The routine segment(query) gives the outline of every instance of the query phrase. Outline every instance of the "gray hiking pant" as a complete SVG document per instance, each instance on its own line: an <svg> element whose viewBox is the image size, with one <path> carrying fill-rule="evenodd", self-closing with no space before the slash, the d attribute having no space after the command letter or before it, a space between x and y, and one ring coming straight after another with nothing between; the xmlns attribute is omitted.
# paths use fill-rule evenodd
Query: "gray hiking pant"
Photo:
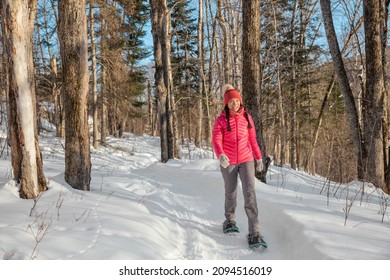
<svg viewBox="0 0 390 280"><path fill-rule="evenodd" d="M226 219L231 220L235 220L235 212L237 204L237 195L238 175L240 178L244 199L244 207L248 220L248 229L250 234L259 233L260 229L258 215L258 210L255 189L255 179L254 175L255 171L254 163L255 162L251 161L236 165L231 165L226 168L221 167L221 170L224 181L225 193L225 215Z"/></svg>

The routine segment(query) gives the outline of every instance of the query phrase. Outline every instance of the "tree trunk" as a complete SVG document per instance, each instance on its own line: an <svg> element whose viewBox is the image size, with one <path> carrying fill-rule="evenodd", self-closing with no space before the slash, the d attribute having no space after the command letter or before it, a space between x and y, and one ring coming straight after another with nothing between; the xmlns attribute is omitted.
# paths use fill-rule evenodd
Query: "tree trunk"
<svg viewBox="0 0 390 280"><path fill-rule="evenodd" d="M55 57L51 57L51 69L53 77L52 82L52 94L54 101L54 112L55 118L56 132L56 136L59 137L64 137L64 123L63 104L63 100L61 92L57 87L57 80L58 76L57 65L57 61Z"/></svg>
<svg viewBox="0 0 390 280"><path fill-rule="evenodd" d="M210 102L212 99L212 91L213 71L208 71L207 79L209 83L205 83L206 87L205 88L205 97L207 125L205 134L206 134L205 138L209 147L211 145L212 123L210 108ZM207 43L209 46L209 56L208 60L209 68L212 68L214 64L214 51L216 47L216 20L211 14L212 19L212 23L211 38L209 31L207 38L208 38ZM209 14L206 10L206 17L211 13L211 4L209 0L206 0L206 7L209 12Z"/></svg>
<svg viewBox="0 0 390 280"><path fill-rule="evenodd" d="M382 63L382 36L381 29L382 25L381 4L381 0L363 0L363 6L366 53L366 85L365 92L366 96L363 100L363 105L366 109L363 118L364 125L363 138L367 153L363 163L366 171L366 179L378 187L384 187L384 168L383 132L382 128L383 116L383 106L385 94L384 85L384 79Z"/></svg>
<svg viewBox="0 0 390 280"><path fill-rule="evenodd" d="M265 144L262 133L262 128L260 98L260 0L250 0L246 1L243 1L243 31L242 42L243 64L244 66L242 72L243 77L242 79L244 103L248 111L252 115L256 128L257 140L260 146L263 157L264 166L267 166L267 156ZM267 167L261 172L256 172L255 176L263 182L266 182Z"/></svg>
<svg viewBox="0 0 390 280"><path fill-rule="evenodd" d="M384 0L383 5L384 16L382 19L382 29L383 27L382 36L382 62L385 85L384 83L385 95L383 101L384 102L383 107L383 139L384 157L384 161L386 192L390 194L390 169L389 148L388 140L389 138L389 132L387 128L389 125L389 103L390 81L390 77L389 62L387 58L387 52L386 52L388 40L387 41L388 31L387 21L389 14L389 10L390 0Z"/></svg>
<svg viewBox="0 0 390 280"><path fill-rule="evenodd" d="M8 79L6 72L5 66L6 56L4 46L5 41L3 36L5 33L2 8L3 3L0 0L0 15L2 16L0 19L0 100L4 100L4 99L7 95L6 91ZM4 119L3 114L1 114L0 119L0 123L3 123ZM1 156L3 154L1 153L0 153ZM3 104L2 101L1 104Z"/></svg>
<svg viewBox="0 0 390 280"><path fill-rule="evenodd" d="M227 47L226 52L229 57L226 63L230 62L229 69L230 78L229 79L229 83L236 85L240 85L242 82L242 71L240 71L242 68L242 52L240 46L241 46L242 36L241 28L238 27L241 26L241 19L239 15L231 5L231 1L225 0L225 5L227 11L228 21L226 25L230 27L228 30L229 34L229 39L225 42L228 43Z"/></svg>
<svg viewBox="0 0 390 280"><path fill-rule="evenodd" d="M94 7L91 3L90 6L90 13L89 17L90 23L91 50L92 70L92 89L93 111L93 147L98 150L98 105L97 101L98 97L97 92L97 73L96 50L95 43L94 20Z"/></svg>
<svg viewBox="0 0 390 280"><path fill-rule="evenodd" d="M311 170L311 167L313 165L312 160L314 153L316 145L318 139L319 131L325 112L326 104L327 106L328 99L333 89L334 84L336 80L336 76L334 72L333 73L331 79L329 82L317 119L314 129L313 133L312 142L308 153L308 157L304 166L305 170ZM346 51L353 36L363 23L362 19L357 22L356 26L351 25L351 29L348 37L341 52L342 55ZM314 172L316 171L313 169L312 170Z"/></svg>
<svg viewBox="0 0 390 280"><path fill-rule="evenodd" d="M151 82L152 81L148 80L147 93L148 91L148 123L150 134L151 136L155 136L154 132L155 130L154 125L154 121L153 104L154 104L152 96L152 91Z"/></svg>
<svg viewBox="0 0 390 280"><path fill-rule="evenodd" d="M286 161L286 156L287 134L287 124L285 110L285 97L282 90L282 79L280 57L279 43L280 37L279 39L278 22L274 2L272 2L273 22L274 39L275 49L275 57L277 76L277 87L278 95L279 119L279 124L280 128L279 132L280 136L279 141L280 142L279 155L277 159L280 166L284 165Z"/></svg>
<svg viewBox="0 0 390 280"><path fill-rule="evenodd" d="M199 148L201 147L202 136L203 126L203 119L204 114L203 109L203 104L204 82L204 63L203 54L204 50L203 41L203 0L199 0L199 4L198 31L198 54L197 56L199 72L198 91L199 98L198 99L198 124L196 130L195 142L195 146Z"/></svg>
<svg viewBox="0 0 390 280"><path fill-rule="evenodd" d="M359 124L359 120L355 102L353 94L349 84L349 82L342 58L342 57L333 23L332 14L330 4L330 0L320 0L321 8L329 47L336 73L338 82L342 92L349 120L349 124L353 142L354 143L357 162L357 171L359 179L364 179L364 173L363 158L365 158L366 153L363 142L361 128Z"/></svg>
<svg viewBox="0 0 390 280"><path fill-rule="evenodd" d="M295 46L296 45L295 30L296 14L298 7L299 0L295 0L290 29L291 35L290 39L291 49L291 66L290 64L291 70L291 97L290 95L291 105L289 114L290 120L290 164L292 169L297 169L297 108L297 89L296 68L296 64L295 57L296 53Z"/></svg>
<svg viewBox="0 0 390 280"><path fill-rule="evenodd" d="M105 146L107 143L108 119L107 118L107 95L108 91L107 74L107 65L108 63L106 58L107 48L106 36L107 30L106 22L103 17L101 24L101 43L100 41L101 49L101 89L100 96L101 116L100 139L101 144ZM106 15L104 4L101 8L101 12Z"/></svg>
<svg viewBox="0 0 390 280"><path fill-rule="evenodd" d="M167 119L168 125L167 129L168 145L168 155L169 159L180 158L180 153L178 141L177 115L176 108L175 95L173 89L173 83L171 61L170 57L171 55L171 36L170 32L171 26L171 19L170 10L166 1L164 0L163 3L163 21L161 33L163 41L162 42L162 62L164 70L164 81L167 92Z"/></svg>
<svg viewBox="0 0 390 280"><path fill-rule="evenodd" d="M65 133L65 181L74 188L87 191L90 189L91 171L90 146L87 105L89 86L88 51L86 8L86 0L61 0L59 3L59 25L58 23L63 71L63 84L62 89L64 93L64 103L66 120Z"/></svg>
<svg viewBox="0 0 390 280"><path fill-rule="evenodd" d="M161 151L161 161L165 162L175 157L179 158L179 151L177 125L177 118L175 104L175 97L173 92L171 64L170 60L171 48L170 32L171 24L170 10L167 5L167 1L150 0L152 25L152 30L154 47L155 69L155 85L160 103L160 129Z"/></svg>
<svg viewBox="0 0 390 280"><path fill-rule="evenodd" d="M308 158L307 158L304 166L305 170L308 170L314 172L314 168L312 168L313 164L312 163L312 158L314 157L314 153L319 134L319 130L321 126L327 103L328 103L328 99L333 89L333 87L335 83L336 77L335 79L335 74L333 74L328 84L328 86L318 115L314 129L313 134L311 145L308 154Z"/></svg>
<svg viewBox="0 0 390 280"><path fill-rule="evenodd" d="M14 178L20 185L20 197L29 199L35 198L43 191L47 190L47 185L43 170L42 158L39 147L36 123L36 105L34 70L32 52L33 48L32 41L32 35L34 24L37 1L35 0L26 1L18 0L2 0L2 7L4 46L7 59L8 97L8 131L9 143L11 147L11 159Z"/></svg>
<svg viewBox="0 0 390 280"><path fill-rule="evenodd" d="M227 26L225 18L222 12L222 0L217 0L217 18L223 32L223 61L222 65L223 73L223 78L224 84L231 83L230 78L230 72L231 66L229 62L229 38Z"/></svg>
<svg viewBox="0 0 390 280"><path fill-rule="evenodd" d="M167 90L164 79L163 50L166 43L164 33L163 35L165 13L166 1L150 0L151 13L152 29L153 41L154 49L155 71L155 86L157 93L159 97L160 133L161 151L161 162L165 163L169 160L169 156L168 137L168 120L167 115L168 101L167 99L168 95Z"/></svg>

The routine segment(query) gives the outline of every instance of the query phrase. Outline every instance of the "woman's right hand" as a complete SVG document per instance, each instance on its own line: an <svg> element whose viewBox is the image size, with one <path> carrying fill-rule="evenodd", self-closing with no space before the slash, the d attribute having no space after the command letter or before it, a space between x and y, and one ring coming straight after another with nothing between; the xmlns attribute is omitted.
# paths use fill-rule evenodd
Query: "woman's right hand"
<svg viewBox="0 0 390 280"><path fill-rule="evenodd" d="M229 158L224 154L221 154L219 158L220 164L223 168L227 168L230 164L229 162Z"/></svg>

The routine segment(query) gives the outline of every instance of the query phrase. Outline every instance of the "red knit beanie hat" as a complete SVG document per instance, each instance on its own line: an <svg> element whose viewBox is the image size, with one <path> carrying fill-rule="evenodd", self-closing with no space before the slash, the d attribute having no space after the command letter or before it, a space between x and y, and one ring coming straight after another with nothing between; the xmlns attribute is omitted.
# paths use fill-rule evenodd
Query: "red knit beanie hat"
<svg viewBox="0 0 390 280"><path fill-rule="evenodd" d="M239 99L239 100L242 105L242 98L240 93L230 85L225 85L224 88L225 89L224 94L224 106L226 106L231 99L235 98Z"/></svg>

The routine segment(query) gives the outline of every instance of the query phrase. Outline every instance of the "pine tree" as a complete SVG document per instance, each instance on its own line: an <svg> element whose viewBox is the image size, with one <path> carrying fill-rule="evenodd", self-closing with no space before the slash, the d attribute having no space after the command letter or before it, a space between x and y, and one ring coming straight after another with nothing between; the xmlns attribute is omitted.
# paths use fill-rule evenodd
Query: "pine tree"
<svg viewBox="0 0 390 280"><path fill-rule="evenodd" d="M145 94L146 86L146 70L138 64L150 55L150 51L144 46L144 40L146 33L144 27L150 17L149 10L148 1L142 0L135 1L131 1L131 6L125 5L123 6L125 15L123 25L122 23L123 33L123 38L124 42L122 50L125 58L125 62L128 66L128 73L129 77L128 82L128 94L131 100L129 108L129 116L140 118L143 114L142 109L146 102L139 99L139 97ZM123 129L123 125L121 125L121 129ZM120 130L120 137L122 133Z"/></svg>
<svg viewBox="0 0 390 280"><path fill-rule="evenodd" d="M196 120L191 115L195 113L191 110L196 107L198 99L199 81L199 69L200 65L197 62L197 24L195 16L195 9L191 7L191 3L186 1L181 1L175 0L168 3L171 8L171 43L172 47L171 52L172 70L174 93L177 100L182 100L178 105L177 109L181 116L180 123L182 140L186 136L189 142L195 136L192 130L194 126L190 125Z"/></svg>

